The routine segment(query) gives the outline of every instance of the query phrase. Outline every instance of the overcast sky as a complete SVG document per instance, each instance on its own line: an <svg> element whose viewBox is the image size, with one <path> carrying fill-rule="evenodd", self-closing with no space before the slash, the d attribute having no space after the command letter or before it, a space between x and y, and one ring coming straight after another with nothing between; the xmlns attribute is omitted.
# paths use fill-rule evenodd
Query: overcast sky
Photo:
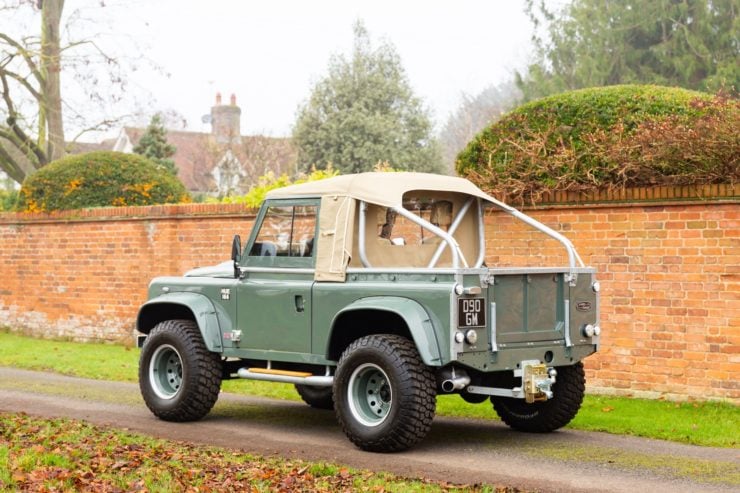
<svg viewBox="0 0 740 493"><path fill-rule="evenodd" d="M458 105L461 93L476 94L489 85L503 82L512 76L514 69L522 67L528 57L531 28L520 0L462 0L454 2L439 0L335 0L273 0L260 2L232 0L162 0L136 3L136 8L118 11L112 28L124 30L138 38L146 51L145 55L163 67L169 78L147 70L134 73L132 82L150 91L157 109L173 109L185 116L190 130L207 131L211 128L200 120L209 111L219 90L226 99L233 92L242 111L242 130L244 134L289 135L297 107L308 98L312 84L325 75L331 53L350 53L353 39L352 25L357 18L363 20L373 40L385 39L395 46L414 90L432 110L438 126Z"/></svg>
<svg viewBox="0 0 740 493"><path fill-rule="evenodd" d="M351 53L354 21L362 19L375 45L383 39L395 46L416 95L430 108L438 129L459 104L462 93L475 95L488 86L510 80L515 70L524 67L530 53L531 25L523 11L524 0L266 0L77 0L65 3L65 22L71 26L72 39L92 39L108 52L136 67L123 73L128 85L120 104L103 116L112 117L139 111L139 123L146 122L153 112L173 110L184 116L189 131L209 131L211 126L200 121L214 103L216 92L222 92L225 102L233 92L242 111L242 134L290 135L298 106L309 98L312 85L325 75L331 54ZM63 76L62 94L77 112L102 120L103 106L77 90L69 73ZM38 33L39 16L28 9L0 15L0 32ZM97 91L116 93L104 86L102 73ZM87 135L82 140L95 140L101 136ZM150 61L162 68L153 71ZM69 129L66 134L73 136L77 129Z"/></svg>

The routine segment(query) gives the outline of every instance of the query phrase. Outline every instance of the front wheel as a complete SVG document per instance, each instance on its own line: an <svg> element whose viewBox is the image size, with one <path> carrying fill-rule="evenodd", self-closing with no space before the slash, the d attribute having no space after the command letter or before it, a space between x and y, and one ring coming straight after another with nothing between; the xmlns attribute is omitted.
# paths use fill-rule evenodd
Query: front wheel
<svg viewBox="0 0 740 493"><path fill-rule="evenodd" d="M206 347L195 322L188 320L169 320L158 323L152 330L146 340L141 352L139 366L139 381L141 393L148 408L158 417L164 420L181 422L198 420L207 414L216 402L219 393L222 374L222 364L218 354L210 352Z"/></svg>
<svg viewBox="0 0 740 493"><path fill-rule="evenodd" d="M334 381L335 411L346 436L362 450L378 452L393 452L407 449L424 438L430 430L436 408L436 382L433 374L423 363L413 343L408 339L394 335L371 335L356 340L345 350L339 361Z"/></svg>
<svg viewBox="0 0 740 493"><path fill-rule="evenodd" d="M529 404L524 400L505 397L491 397L494 409L504 422L511 427L518 430L528 432L551 432L568 424L576 415L581 405L585 391L585 375L582 362L579 362L573 366L557 367L557 381L552 387L553 397L546 401Z"/></svg>

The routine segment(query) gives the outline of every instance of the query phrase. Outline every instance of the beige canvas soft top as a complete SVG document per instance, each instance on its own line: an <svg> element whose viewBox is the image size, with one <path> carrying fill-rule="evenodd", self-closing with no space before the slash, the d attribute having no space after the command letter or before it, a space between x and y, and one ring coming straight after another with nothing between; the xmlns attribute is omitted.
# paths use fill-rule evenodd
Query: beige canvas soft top
<svg viewBox="0 0 740 493"><path fill-rule="evenodd" d="M372 254L372 246L367 241L376 225L369 221L360 233L365 241L354 241L355 231L362 223L355 221L359 202L365 202L369 209L381 207L391 208L410 219L413 214L402 214L404 195L410 192L436 192L456 200L458 209L462 214L457 237L469 235L461 244L456 238L448 238L448 246L458 252L466 251L465 255L482 261L485 245L482 239L482 208L471 207L472 214L466 214L460 198L466 196L479 199L492 204L561 243L566 248L571 272L570 278L574 279L576 264L584 265L570 241L559 233L543 224L485 193L466 179L442 175L410 172L370 172L366 173L339 176L323 180L294 185L271 191L266 195L267 199L321 198L319 233L316 243L318 250L315 268L315 280L320 281L345 281L347 267L353 257L367 260ZM426 247L423 243L414 258L402 258L393 267L418 265ZM376 256L379 263L387 263L398 256L385 251ZM436 227L429 223L425 227L418 218L412 218L414 222L431 231ZM435 252L427 268L433 267L439 252ZM395 248L387 242L381 246L387 250ZM365 257L360 249L360 243L366 247ZM359 217L365 218L366 213L361 210Z"/></svg>
<svg viewBox="0 0 740 493"><path fill-rule="evenodd" d="M434 191L457 192L480 198L486 201L494 203L506 209L510 208L484 192L466 179L451 176L412 172L369 172L357 174L344 175L322 180L293 185L268 192L266 199L292 198L301 197L346 196L359 200L387 207L401 207L404 194L411 191L425 190Z"/></svg>
<svg viewBox="0 0 740 493"><path fill-rule="evenodd" d="M265 199L321 198L321 204L319 222L319 236L316 242L318 251L315 269L315 279L319 281L344 281L350 260L358 255L353 249L355 229L354 225L357 202L365 202L376 207L403 208L404 194L415 191L439 192L468 195L494 204L513 213L514 209L490 196L468 181L462 178L424 173L410 172L369 172L359 174L343 175L327 179L294 185L270 191ZM420 262L418 253L414 257L415 261L408 262L409 266ZM374 245L370 245L368 249L372 255ZM386 261L392 255L382 255Z"/></svg>

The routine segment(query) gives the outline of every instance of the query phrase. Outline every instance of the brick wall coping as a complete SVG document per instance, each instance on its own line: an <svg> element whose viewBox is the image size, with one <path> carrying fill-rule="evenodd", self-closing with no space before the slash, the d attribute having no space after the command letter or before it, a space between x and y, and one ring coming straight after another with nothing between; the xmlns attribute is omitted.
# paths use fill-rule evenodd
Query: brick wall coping
<svg viewBox="0 0 740 493"><path fill-rule="evenodd" d="M256 214L257 210L249 207L244 204L229 204L213 203L211 204L172 204L144 206L107 207L59 211L44 213L20 213L14 212L0 213L0 224L52 223L65 222L88 222L118 220L150 220L182 218L211 217L215 216L224 217L242 217Z"/></svg>
<svg viewBox="0 0 740 493"><path fill-rule="evenodd" d="M600 190L583 192L565 191L546 192L533 204L524 204L523 208L558 208L566 206L589 207L615 207L620 205L630 207L641 204L660 205L674 205L692 203L700 204L721 202L725 203L740 202L740 188L734 184L710 184L710 185L678 186L662 186ZM515 205L514 201L508 200L510 204Z"/></svg>
<svg viewBox="0 0 740 493"><path fill-rule="evenodd" d="M554 192L545 194L536 204L509 204L526 209L633 207L642 205L652 207L658 206L691 205L711 203L740 203L740 188L732 184L714 184L712 185L672 187L665 186L608 190L589 192ZM16 224L62 222L88 222L118 220L149 220L219 216L224 217L254 215L258 211L243 204L208 203L210 204L171 204L148 206L107 207L61 211L46 213L24 213L10 212L0 213L0 224Z"/></svg>

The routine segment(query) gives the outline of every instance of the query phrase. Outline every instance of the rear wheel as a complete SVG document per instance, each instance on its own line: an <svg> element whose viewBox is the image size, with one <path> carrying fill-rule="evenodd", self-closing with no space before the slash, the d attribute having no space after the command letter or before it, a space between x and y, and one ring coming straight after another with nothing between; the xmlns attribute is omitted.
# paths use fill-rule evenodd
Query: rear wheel
<svg viewBox="0 0 740 493"><path fill-rule="evenodd" d="M208 351L195 322L188 320L168 320L160 323L154 327L146 340L141 352L139 366L139 380L141 393L147 406L157 417L169 421L191 421L200 419L208 413L218 398L222 374L220 355Z"/></svg>
<svg viewBox="0 0 740 493"><path fill-rule="evenodd" d="M529 404L524 400L504 397L491 397L494 409L504 422L511 427L518 430L528 432L551 432L568 424L576 415L581 405L585 391L585 375L582 362L579 362L573 366L557 367L557 381L552 387L553 397L546 401Z"/></svg>
<svg viewBox="0 0 740 493"><path fill-rule="evenodd" d="M332 387L322 387L307 385L296 384L295 387L302 400L312 407L319 409L333 409L334 405L333 400L333 391Z"/></svg>
<svg viewBox="0 0 740 493"><path fill-rule="evenodd" d="M428 434L434 416L436 403L436 382L433 374L423 363L413 343L407 339L396 335L371 335L354 341L344 352L339 361L334 383L335 411L345 434L352 442L363 450L379 452L392 452L407 449L421 440Z"/></svg>

